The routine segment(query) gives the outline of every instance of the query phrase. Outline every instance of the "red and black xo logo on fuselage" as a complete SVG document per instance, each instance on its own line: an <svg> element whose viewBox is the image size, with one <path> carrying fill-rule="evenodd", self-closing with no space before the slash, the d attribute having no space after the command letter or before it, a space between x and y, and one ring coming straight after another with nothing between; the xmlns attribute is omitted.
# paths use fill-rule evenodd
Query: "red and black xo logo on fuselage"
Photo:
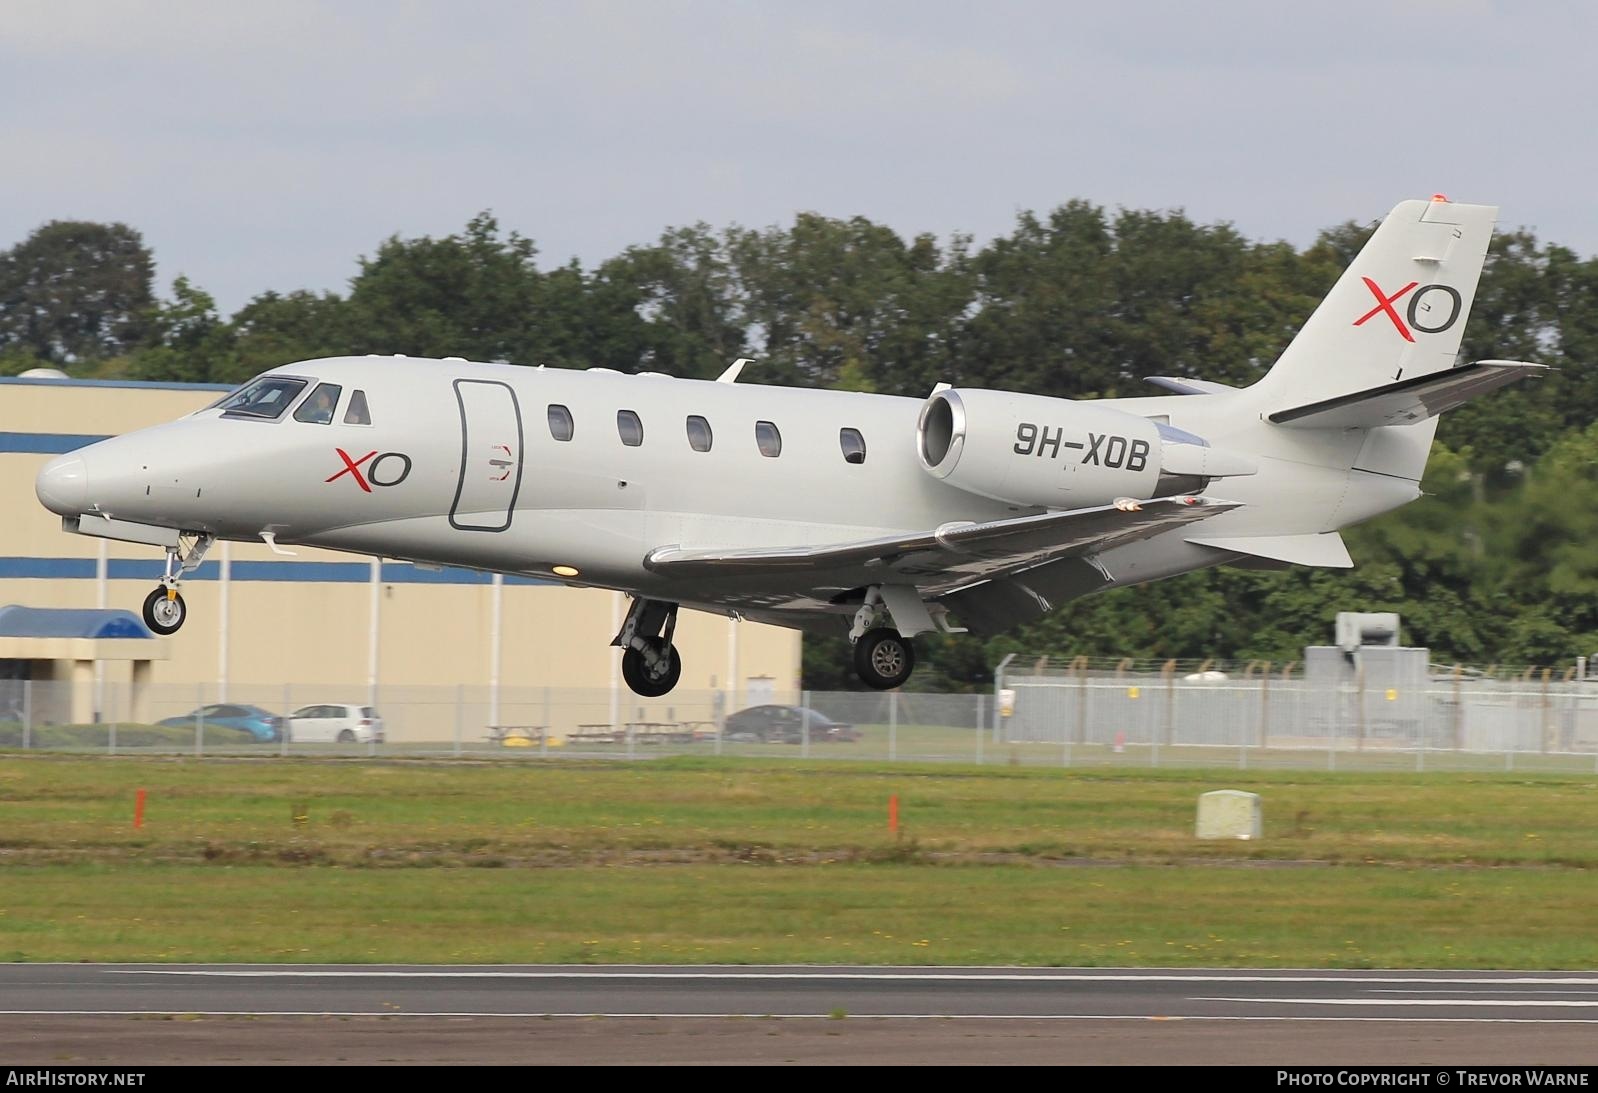
<svg viewBox="0 0 1598 1093"><path fill-rule="evenodd" d="M404 453L371 451L358 458L354 458L342 448L334 448L344 466L324 481L329 484L349 474L362 491L369 493L373 492L372 487L389 487L396 486L405 481L412 469L412 459Z"/></svg>

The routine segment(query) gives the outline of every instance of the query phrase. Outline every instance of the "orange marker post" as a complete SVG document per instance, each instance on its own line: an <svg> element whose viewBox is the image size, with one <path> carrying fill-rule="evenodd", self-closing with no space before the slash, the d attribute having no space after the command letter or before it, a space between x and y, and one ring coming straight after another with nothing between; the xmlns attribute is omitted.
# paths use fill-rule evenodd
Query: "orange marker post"
<svg viewBox="0 0 1598 1093"><path fill-rule="evenodd" d="M897 834L899 826L899 803L897 794L890 795L888 815L888 825L890 833Z"/></svg>
<svg viewBox="0 0 1598 1093"><path fill-rule="evenodd" d="M143 822L146 799L146 790L143 788L139 788L136 793L136 800L134 822L134 827L136 830L142 828Z"/></svg>

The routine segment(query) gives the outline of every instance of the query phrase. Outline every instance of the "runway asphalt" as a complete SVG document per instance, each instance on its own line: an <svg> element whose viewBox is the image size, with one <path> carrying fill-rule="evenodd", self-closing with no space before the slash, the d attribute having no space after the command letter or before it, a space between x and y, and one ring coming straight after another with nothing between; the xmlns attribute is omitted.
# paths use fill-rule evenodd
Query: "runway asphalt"
<svg viewBox="0 0 1598 1093"><path fill-rule="evenodd" d="M126 1064L166 1062L546 1062L701 1063L798 1062L941 1063L975 1062L1524 1064L1598 1064L1598 974L1575 972L1333 971L869 967L379 966L0 964L0 1061Z"/></svg>

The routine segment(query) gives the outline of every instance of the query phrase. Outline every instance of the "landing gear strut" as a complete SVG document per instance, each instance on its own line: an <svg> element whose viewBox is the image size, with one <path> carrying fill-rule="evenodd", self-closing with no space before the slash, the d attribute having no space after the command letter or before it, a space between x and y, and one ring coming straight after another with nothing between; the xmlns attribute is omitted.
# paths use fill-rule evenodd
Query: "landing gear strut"
<svg viewBox="0 0 1598 1093"><path fill-rule="evenodd" d="M195 536L186 549L180 537L179 545L167 547L164 573L158 585L146 598L143 604L142 615L146 626L154 633L164 636L178 632L186 619L186 605L178 590L180 579L198 568L214 540L214 536L206 534Z"/></svg>
<svg viewBox="0 0 1598 1093"><path fill-rule="evenodd" d="M672 643L678 609L678 604L636 598L621 629L612 644L623 648L622 675L629 688L641 696L652 698L666 695L677 685L682 672L682 660Z"/></svg>

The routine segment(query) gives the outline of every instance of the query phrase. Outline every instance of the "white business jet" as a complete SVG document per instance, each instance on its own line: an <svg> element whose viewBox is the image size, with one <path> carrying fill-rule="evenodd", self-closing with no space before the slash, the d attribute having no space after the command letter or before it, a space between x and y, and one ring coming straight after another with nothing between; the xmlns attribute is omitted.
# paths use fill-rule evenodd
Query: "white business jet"
<svg viewBox="0 0 1598 1093"><path fill-rule="evenodd" d="M144 604L144 621L159 634L175 633L186 617L179 586L217 539L303 545L624 590L633 602L618 635L625 681L642 696L667 694L682 674L673 634L679 606L849 637L861 680L878 689L902 685L914 667L913 636L934 630L992 633L1027 622L1078 596L1222 564L1352 566L1339 530L1415 500L1440 412L1544 368L1514 361L1456 361L1497 209L1436 198L1396 206L1266 376L1243 390L1192 378L1152 377L1160 396L1081 401L941 385L926 399L737 383L740 360L717 381L399 357L334 357L275 368L198 413L55 457L38 474L37 496L72 532L164 548L166 573Z"/></svg>

